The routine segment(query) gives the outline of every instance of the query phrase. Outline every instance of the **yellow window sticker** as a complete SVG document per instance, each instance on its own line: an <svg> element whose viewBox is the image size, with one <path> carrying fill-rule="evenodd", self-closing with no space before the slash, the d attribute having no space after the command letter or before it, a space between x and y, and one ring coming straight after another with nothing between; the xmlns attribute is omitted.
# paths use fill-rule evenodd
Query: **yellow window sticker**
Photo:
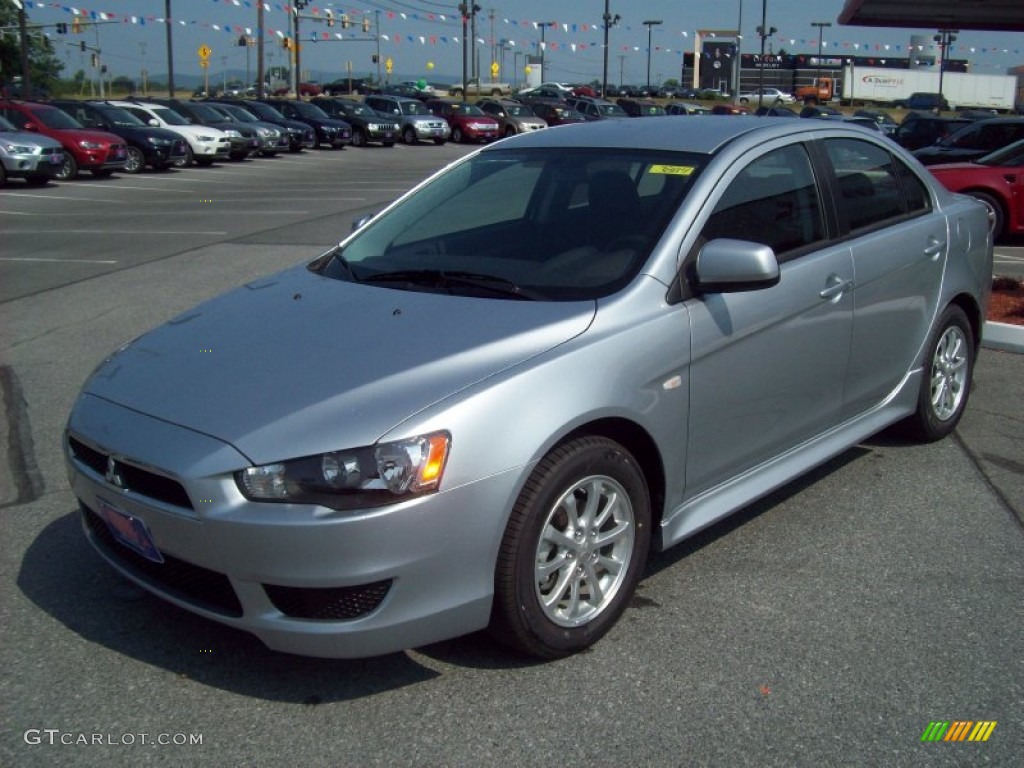
<svg viewBox="0 0 1024 768"><path fill-rule="evenodd" d="M692 174L695 169L691 166L661 165L651 165L649 173L654 174L675 175L688 176Z"/></svg>

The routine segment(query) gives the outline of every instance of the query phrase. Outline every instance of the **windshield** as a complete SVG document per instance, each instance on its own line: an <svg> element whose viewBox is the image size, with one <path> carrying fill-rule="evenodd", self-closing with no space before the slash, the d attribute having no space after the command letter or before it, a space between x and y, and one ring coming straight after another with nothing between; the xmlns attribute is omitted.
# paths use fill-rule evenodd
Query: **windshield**
<svg viewBox="0 0 1024 768"><path fill-rule="evenodd" d="M602 115L609 116L628 116L628 113L620 105L611 103L607 104L598 104L597 107Z"/></svg>
<svg viewBox="0 0 1024 768"><path fill-rule="evenodd" d="M493 297L558 301L599 298L620 289L639 272L706 160L706 156L673 152L602 148L598 149L497 149L481 152L455 165L388 213L370 221L349 243L310 267L328 277L406 290L425 290Z"/></svg>
<svg viewBox="0 0 1024 768"><path fill-rule="evenodd" d="M992 152L976 160L977 164L996 167L1020 167L1024 166L1024 139Z"/></svg>
<svg viewBox="0 0 1024 768"><path fill-rule="evenodd" d="M304 117L318 119L329 119L329 115L317 106L309 102L297 101L293 103L295 109L298 114Z"/></svg>
<svg viewBox="0 0 1024 768"><path fill-rule="evenodd" d="M410 115L430 115L432 114L421 102L413 100L404 100L399 102L401 111L403 114Z"/></svg>
<svg viewBox="0 0 1024 768"><path fill-rule="evenodd" d="M284 120L283 116L278 110L271 106L261 102L251 102L246 104L246 107L260 117L275 120Z"/></svg>
<svg viewBox="0 0 1024 768"><path fill-rule="evenodd" d="M188 106L197 119L202 122L224 122L226 118L216 110L205 104L192 103Z"/></svg>
<svg viewBox="0 0 1024 768"><path fill-rule="evenodd" d="M152 109L152 113L168 125L185 126L190 125L189 121L179 113L170 108L163 107Z"/></svg>
<svg viewBox="0 0 1024 768"><path fill-rule="evenodd" d="M524 105L507 105L507 112L510 116L521 117L535 117L534 113Z"/></svg>
<svg viewBox="0 0 1024 768"><path fill-rule="evenodd" d="M47 127L55 129L83 129L84 127L80 122L59 109L53 108L44 108L32 111L32 117Z"/></svg>
<svg viewBox="0 0 1024 768"><path fill-rule="evenodd" d="M353 115L369 117L376 117L378 113L361 103L354 103L352 104L345 104L342 108L342 110Z"/></svg>
<svg viewBox="0 0 1024 768"><path fill-rule="evenodd" d="M482 116L485 114L478 106L467 104L455 104L452 108L453 113L455 114L471 116Z"/></svg>
<svg viewBox="0 0 1024 768"><path fill-rule="evenodd" d="M13 124L9 122L6 118L0 117L0 131L7 132L16 132L19 130Z"/></svg>
<svg viewBox="0 0 1024 768"><path fill-rule="evenodd" d="M236 105L226 104L221 104L216 106L237 121L246 123L259 122L257 118L245 109Z"/></svg>
<svg viewBox="0 0 1024 768"><path fill-rule="evenodd" d="M99 108L105 119L115 126L127 126L136 127L145 126L144 122L122 108L109 106Z"/></svg>

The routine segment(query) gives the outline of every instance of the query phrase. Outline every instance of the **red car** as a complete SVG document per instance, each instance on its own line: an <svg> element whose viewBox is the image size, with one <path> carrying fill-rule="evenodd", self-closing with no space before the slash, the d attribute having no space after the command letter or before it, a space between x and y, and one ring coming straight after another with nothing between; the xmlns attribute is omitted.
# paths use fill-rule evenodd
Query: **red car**
<svg viewBox="0 0 1024 768"><path fill-rule="evenodd" d="M55 106L39 103L8 100L0 102L0 114L21 130L41 134L59 141L64 148L65 161L55 178L62 180L74 179L80 170L89 170L96 176L107 176L125 167L127 160L127 146L122 138L107 132L85 129L82 124Z"/></svg>
<svg viewBox="0 0 1024 768"><path fill-rule="evenodd" d="M987 206L989 210L995 239L1005 233L1024 234L1024 139L1014 143L969 162L932 165L927 168L947 189L974 197Z"/></svg>
<svg viewBox="0 0 1024 768"><path fill-rule="evenodd" d="M496 140L499 136L500 127L498 121L487 115L477 106L464 102L451 102L439 99L430 99L425 102L425 106L436 116L444 118L448 123L451 129L451 140L457 143L461 143L469 141L485 143Z"/></svg>

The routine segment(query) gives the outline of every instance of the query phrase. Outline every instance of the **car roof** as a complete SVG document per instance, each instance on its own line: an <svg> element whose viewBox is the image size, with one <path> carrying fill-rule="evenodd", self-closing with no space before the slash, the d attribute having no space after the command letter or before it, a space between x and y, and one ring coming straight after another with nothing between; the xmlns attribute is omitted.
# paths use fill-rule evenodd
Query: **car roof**
<svg viewBox="0 0 1024 768"><path fill-rule="evenodd" d="M589 122L577 128L570 126L554 131L538 131L517 136L484 149L519 146L563 148L572 147L618 148L645 148L654 150L683 151L704 154L713 154L727 144L749 137L758 144L778 138L821 131L843 131L863 137L866 133L863 128L837 121L771 120L753 116L719 116L709 115L686 126L686 131L680 131L678 118L671 116L656 116L640 120L618 121L610 120Z"/></svg>

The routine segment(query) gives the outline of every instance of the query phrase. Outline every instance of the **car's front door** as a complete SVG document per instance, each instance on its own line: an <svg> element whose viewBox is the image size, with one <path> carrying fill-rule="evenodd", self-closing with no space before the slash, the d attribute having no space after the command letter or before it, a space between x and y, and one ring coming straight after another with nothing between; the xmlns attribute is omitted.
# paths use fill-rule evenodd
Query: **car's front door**
<svg viewBox="0 0 1024 768"><path fill-rule="evenodd" d="M781 278L776 285L755 290L700 295L688 301L692 327L691 395L685 493L689 499L832 427L839 419L851 337L854 275L849 245L827 243L820 192L805 145L797 143L760 153L731 179L703 228L701 242L725 237L771 245L780 263Z"/></svg>

